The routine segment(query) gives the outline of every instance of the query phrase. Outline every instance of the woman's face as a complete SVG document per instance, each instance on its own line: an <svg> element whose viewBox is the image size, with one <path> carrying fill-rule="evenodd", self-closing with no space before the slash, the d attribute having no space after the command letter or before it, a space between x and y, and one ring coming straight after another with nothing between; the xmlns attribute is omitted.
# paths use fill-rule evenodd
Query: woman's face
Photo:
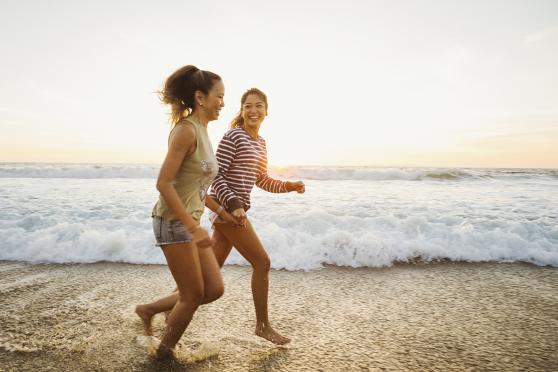
<svg viewBox="0 0 558 372"><path fill-rule="evenodd" d="M219 118L220 111L224 105L224 98L225 88L223 82L219 80L220 81L215 82L208 94L203 97L203 106L201 107L205 112L209 121L216 120Z"/></svg>
<svg viewBox="0 0 558 372"><path fill-rule="evenodd" d="M252 128L259 128L264 119L267 114L267 110L266 105L264 101L259 95L255 94L251 94L247 96L247 97L242 107L242 116L244 120L245 125Z"/></svg>

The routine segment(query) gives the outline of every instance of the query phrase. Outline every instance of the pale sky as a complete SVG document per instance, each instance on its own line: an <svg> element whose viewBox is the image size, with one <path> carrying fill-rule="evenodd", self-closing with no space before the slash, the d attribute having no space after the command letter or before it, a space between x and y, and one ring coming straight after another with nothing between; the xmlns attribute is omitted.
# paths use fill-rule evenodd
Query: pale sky
<svg viewBox="0 0 558 372"><path fill-rule="evenodd" d="M465 166L470 167L558 167L558 1L445 1L352 1L290 1L22 1L2 0L0 7L0 161L160 163L165 155L168 131L167 108L161 105L155 93L169 74L186 63L221 74L226 88L225 105L219 120L210 123L209 131L215 147L239 107L241 93L252 86L267 92L271 109L260 133L267 141L271 165Z"/></svg>

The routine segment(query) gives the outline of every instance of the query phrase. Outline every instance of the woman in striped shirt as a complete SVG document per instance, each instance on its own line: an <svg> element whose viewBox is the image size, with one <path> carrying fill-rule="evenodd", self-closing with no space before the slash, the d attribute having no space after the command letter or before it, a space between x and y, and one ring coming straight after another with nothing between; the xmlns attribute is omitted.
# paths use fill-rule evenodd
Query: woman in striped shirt
<svg viewBox="0 0 558 372"><path fill-rule="evenodd" d="M219 265L223 265L233 246L237 249L242 256L249 261L253 268L252 281L252 290L257 320L255 334L277 344L287 344L290 340L274 331L268 318L268 274L270 267L270 260L245 212L250 208L250 193L254 184L266 191L276 193L284 193L293 191L304 193L305 187L303 182L288 182L276 180L267 175L267 153L265 141L258 133L261 125L267 114L267 96L258 89L253 88L244 93L241 100L241 110L231 123L231 129L224 136L219 144L216 155L219 166L219 171L212 185L212 195L235 219L236 223L224 221L218 215L222 209L213 214L214 230L213 236L214 244L213 249Z"/></svg>

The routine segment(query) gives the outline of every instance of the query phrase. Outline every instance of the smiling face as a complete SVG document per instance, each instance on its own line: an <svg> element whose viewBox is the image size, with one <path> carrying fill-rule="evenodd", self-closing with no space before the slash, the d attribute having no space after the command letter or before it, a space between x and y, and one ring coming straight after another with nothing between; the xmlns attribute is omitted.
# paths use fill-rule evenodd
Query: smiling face
<svg viewBox="0 0 558 372"><path fill-rule="evenodd" d="M241 114L244 121L244 125L253 128L257 129L261 124L267 115L267 106L264 100L260 95L256 94L249 94L243 104Z"/></svg>
<svg viewBox="0 0 558 372"><path fill-rule="evenodd" d="M207 94L203 94L201 91L196 92L198 104L200 109L204 111L209 121L216 120L219 118L220 111L224 105L224 100L225 88L223 83L220 79L214 83L212 87Z"/></svg>

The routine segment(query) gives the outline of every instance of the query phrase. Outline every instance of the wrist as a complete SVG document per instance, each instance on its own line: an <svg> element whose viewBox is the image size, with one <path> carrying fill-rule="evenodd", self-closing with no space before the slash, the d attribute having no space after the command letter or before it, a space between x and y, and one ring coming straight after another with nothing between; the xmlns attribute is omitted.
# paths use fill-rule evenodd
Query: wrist
<svg viewBox="0 0 558 372"><path fill-rule="evenodd" d="M295 182L287 181L286 180L285 186L285 190L286 188L287 192L291 192L296 190L294 183Z"/></svg>

